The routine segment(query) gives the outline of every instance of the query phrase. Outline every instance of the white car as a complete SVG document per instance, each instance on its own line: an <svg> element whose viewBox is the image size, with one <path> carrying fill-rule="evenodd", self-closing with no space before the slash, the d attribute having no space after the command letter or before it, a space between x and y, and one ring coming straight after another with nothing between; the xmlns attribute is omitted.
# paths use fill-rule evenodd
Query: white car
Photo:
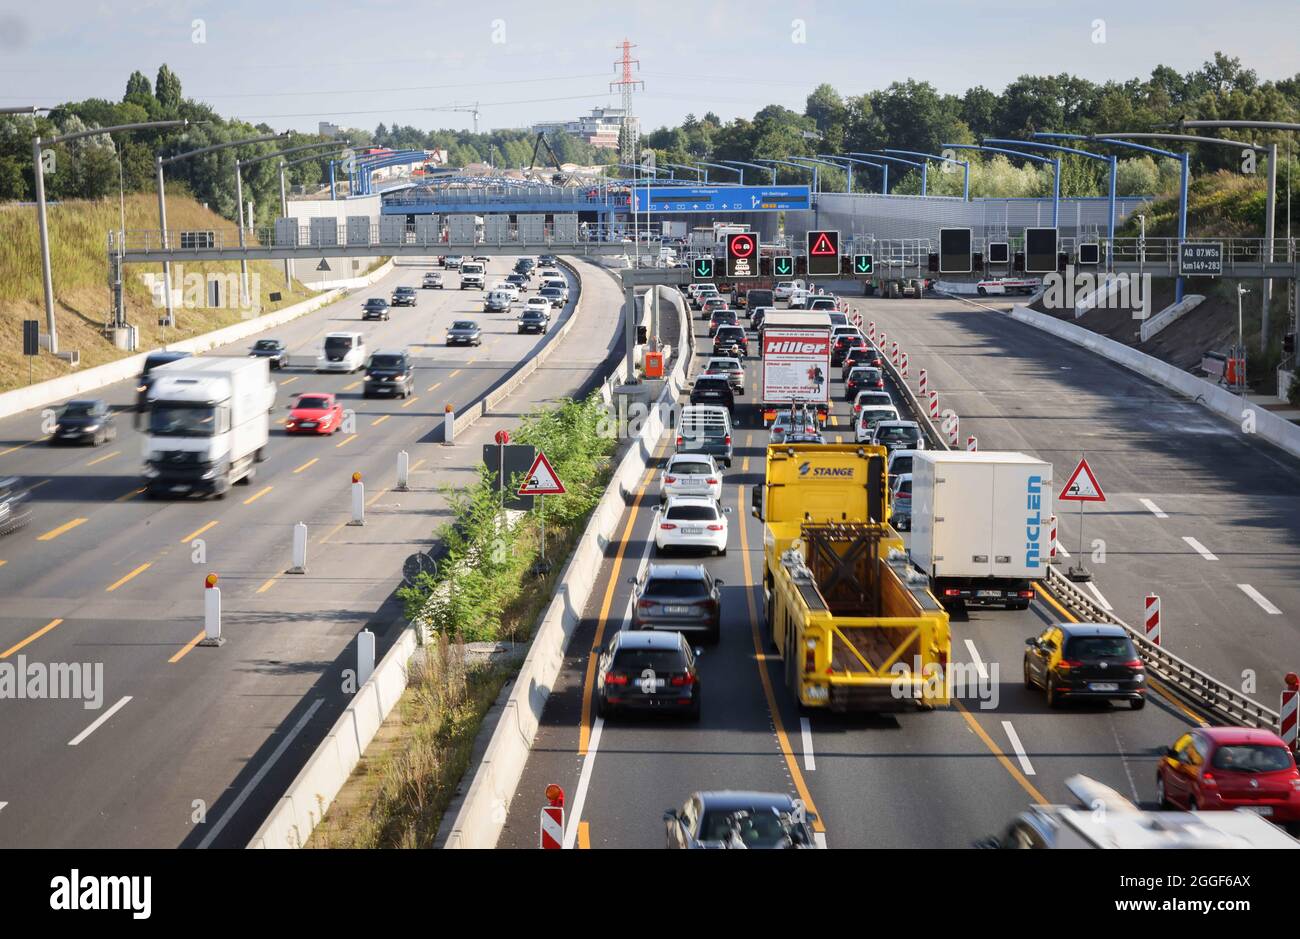
<svg viewBox="0 0 1300 939"><path fill-rule="evenodd" d="M876 425L883 421L899 421L900 417L896 408L891 405L864 405L860 411L855 415L855 442L860 443L870 442Z"/></svg>
<svg viewBox="0 0 1300 939"><path fill-rule="evenodd" d="M660 475L660 504L666 503L669 498L678 496L705 495L716 501L721 499L723 479L722 473L711 455L697 453L679 453L672 456Z"/></svg>
<svg viewBox="0 0 1300 939"><path fill-rule="evenodd" d="M504 280L495 283L491 289L495 292L503 292L509 295L512 302L517 302L520 298L520 293L517 286Z"/></svg>
<svg viewBox="0 0 1300 939"><path fill-rule="evenodd" d="M672 496L658 509L655 533L655 543L658 553L666 553L669 549L686 548L710 549L720 556L725 556L727 548L728 526L726 516L731 509L721 507L718 501L708 496Z"/></svg>
<svg viewBox="0 0 1300 939"><path fill-rule="evenodd" d="M789 300L795 291L804 289L804 285L802 281L785 281L777 283L773 291L774 300Z"/></svg>
<svg viewBox="0 0 1300 939"><path fill-rule="evenodd" d="M551 303L546 297L540 296L528 297L523 308L523 312L535 311L543 314L549 320L551 315L552 307Z"/></svg>
<svg viewBox="0 0 1300 939"><path fill-rule="evenodd" d="M808 291L800 289L795 289L790 293L788 306L792 309L805 309L809 296Z"/></svg>

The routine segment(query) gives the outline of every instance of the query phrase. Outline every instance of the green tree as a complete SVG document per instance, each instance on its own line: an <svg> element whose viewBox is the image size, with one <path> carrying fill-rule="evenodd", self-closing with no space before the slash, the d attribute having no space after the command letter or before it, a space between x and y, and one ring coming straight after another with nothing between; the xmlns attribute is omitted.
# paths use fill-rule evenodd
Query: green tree
<svg viewBox="0 0 1300 939"><path fill-rule="evenodd" d="M183 100L181 83L179 78L165 63L160 66L155 82L155 95L159 103L167 113L174 113L181 105Z"/></svg>
<svg viewBox="0 0 1300 939"><path fill-rule="evenodd" d="M137 70L132 73L128 80L123 101L141 96L152 97L153 93L149 80L142 72Z"/></svg>

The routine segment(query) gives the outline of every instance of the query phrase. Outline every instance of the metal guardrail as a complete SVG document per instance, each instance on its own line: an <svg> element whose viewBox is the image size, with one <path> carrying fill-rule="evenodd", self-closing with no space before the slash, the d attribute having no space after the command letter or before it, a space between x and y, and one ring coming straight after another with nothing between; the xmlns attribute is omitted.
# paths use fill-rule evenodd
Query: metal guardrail
<svg viewBox="0 0 1300 939"><path fill-rule="evenodd" d="M1110 623L1124 628L1132 640L1149 672L1185 700L1216 719L1229 724L1269 729L1277 732L1281 729L1279 714L1148 640L1144 634L1090 600L1064 576L1049 564L1044 587L1064 608L1084 622ZM890 360L886 349L881 349L881 359L893 385L900 390L914 418L925 431L928 445L933 449L946 450L952 449L928 417L928 409L916 396Z"/></svg>

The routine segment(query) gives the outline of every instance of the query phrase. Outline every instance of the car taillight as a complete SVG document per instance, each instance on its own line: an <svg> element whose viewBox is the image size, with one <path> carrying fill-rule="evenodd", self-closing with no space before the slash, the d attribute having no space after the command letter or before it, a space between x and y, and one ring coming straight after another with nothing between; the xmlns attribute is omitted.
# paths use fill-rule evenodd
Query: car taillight
<svg viewBox="0 0 1300 939"><path fill-rule="evenodd" d="M716 478L710 477L706 479L706 484L713 485L718 484L719 480Z"/></svg>
<svg viewBox="0 0 1300 939"><path fill-rule="evenodd" d="M638 600L638 607L642 609L648 609L653 607L656 605L654 601L645 599Z"/></svg>
<svg viewBox="0 0 1300 939"><path fill-rule="evenodd" d="M943 591L943 595L949 597L953 597L960 596L960 590L953 588L947 588Z"/></svg>
<svg viewBox="0 0 1300 939"><path fill-rule="evenodd" d="M628 684L628 675L618 672L611 672L606 675L605 683L608 685L617 685L624 686Z"/></svg>
<svg viewBox="0 0 1300 939"><path fill-rule="evenodd" d="M1140 658L1136 658L1125 663L1124 664L1125 667L1133 669L1144 669L1144 664Z"/></svg>
<svg viewBox="0 0 1300 939"><path fill-rule="evenodd" d="M1212 772L1206 771L1202 776L1202 782L1206 787L1213 788L1217 788L1217 781Z"/></svg>
<svg viewBox="0 0 1300 939"><path fill-rule="evenodd" d="M676 439L676 445L681 446L683 442L683 437L679 434Z"/></svg>
<svg viewBox="0 0 1300 939"><path fill-rule="evenodd" d="M732 439L730 434L726 434L724 438L724 444L728 446L732 445Z"/></svg>
<svg viewBox="0 0 1300 939"><path fill-rule="evenodd" d="M675 476L667 475L664 479L665 483L671 484L676 482L677 480ZM679 440L680 443L680 437Z"/></svg>
<svg viewBox="0 0 1300 939"><path fill-rule="evenodd" d="M688 687L693 685L695 681L695 676L690 674L671 677L670 684L674 687Z"/></svg>
<svg viewBox="0 0 1300 939"><path fill-rule="evenodd" d="M1300 790L1300 776L1291 778L1291 784L1293 789Z"/></svg>
<svg viewBox="0 0 1300 939"><path fill-rule="evenodd" d="M862 407L861 405L855 405L854 408L854 412L856 413L861 411Z"/></svg>
<svg viewBox="0 0 1300 939"><path fill-rule="evenodd" d="M724 530L724 526L720 524L709 524L706 528L710 531L720 531Z"/></svg>
<svg viewBox="0 0 1300 939"><path fill-rule="evenodd" d="M1023 590L1018 592L1019 597L1027 599L1031 599L1034 595L1033 590ZM1142 663L1138 662L1139 666ZM908 497L910 498L910 493Z"/></svg>
<svg viewBox="0 0 1300 939"><path fill-rule="evenodd" d="M896 500L910 500L911 496L910 492L900 492L895 495ZM1021 596L1026 595L1022 592Z"/></svg>
<svg viewBox="0 0 1300 939"><path fill-rule="evenodd" d="M660 524L660 530L674 530L678 527L673 523L665 522Z"/></svg>
<svg viewBox="0 0 1300 939"><path fill-rule="evenodd" d="M1066 660L1062 659L1058 664L1057 668L1064 670L1081 667L1083 663L1081 661L1073 660Z"/></svg>
<svg viewBox="0 0 1300 939"><path fill-rule="evenodd" d="M805 654L804 672L815 672L815 648L806 648Z"/></svg>

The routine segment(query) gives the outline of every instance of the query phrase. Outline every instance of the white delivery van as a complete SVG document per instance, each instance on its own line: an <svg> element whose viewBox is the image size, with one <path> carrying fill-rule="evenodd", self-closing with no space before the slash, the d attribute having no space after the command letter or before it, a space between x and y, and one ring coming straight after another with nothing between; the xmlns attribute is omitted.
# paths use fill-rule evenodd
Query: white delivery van
<svg viewBox="0 0 1300 939"><path fill-rule="evenodd" d="M485 265L478 261L463 261L460 266L460 289L485 289Z"/></svg>
<svg viewBox="0 0 1300 939"><path fill-rule="evenodd" d="M317 371L353 373L363 367L368 356L364 338L359 332L334 332L326 334L322 343L322 351L317 355L316 366Z"/></svg>

